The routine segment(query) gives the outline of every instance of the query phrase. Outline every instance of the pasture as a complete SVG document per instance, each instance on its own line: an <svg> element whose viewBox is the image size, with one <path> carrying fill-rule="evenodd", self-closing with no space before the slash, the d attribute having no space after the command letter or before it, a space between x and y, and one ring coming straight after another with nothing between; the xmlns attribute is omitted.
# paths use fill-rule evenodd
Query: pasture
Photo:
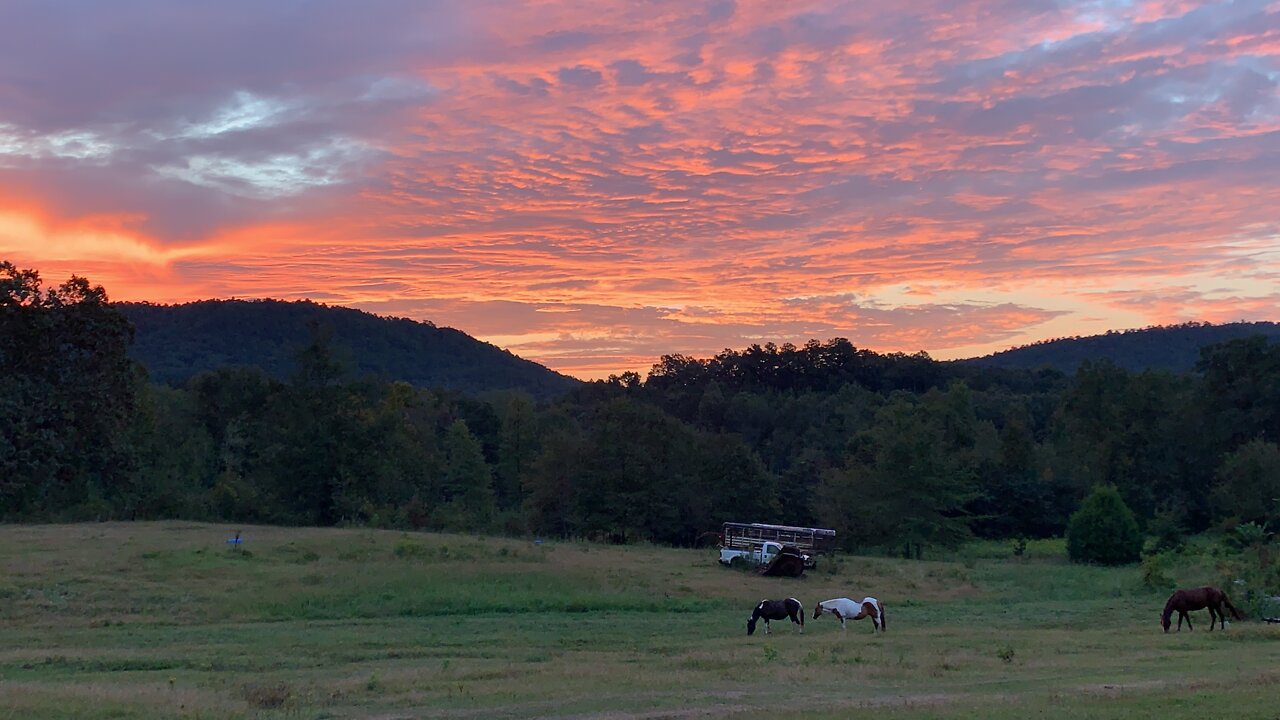
<svg viewBox="0 0 1280 720"><path fill-rule="evenodd" d="M1207 633L1207 613L1197 613L1196 632L1164 635L1157 620L1167 593L1145 589L1137 568L1107 569L1066 565L1060 543L1033 543L1021 559L999 544L976 545L944 562L844 556L799 580L759 577L718 567L714 551L553 543L388 531L227 526L171 522L0 527L0 718L602 718L935 718L1274 718L1280 701L1280 628L1239 621L1223 632ZM834 618L811 619L816 600L870 594L885 602L889 632L874 637L868 620L855 623L843 634ZM806 634L794 634L789 621L773 622L773 635L745 636L745 621L760 598L795 596L806 605ZM1181 585L1213 580L1210 567L1181 567L1174 572ZM246 540L241 552L223 542L238 529Z"/></svg>

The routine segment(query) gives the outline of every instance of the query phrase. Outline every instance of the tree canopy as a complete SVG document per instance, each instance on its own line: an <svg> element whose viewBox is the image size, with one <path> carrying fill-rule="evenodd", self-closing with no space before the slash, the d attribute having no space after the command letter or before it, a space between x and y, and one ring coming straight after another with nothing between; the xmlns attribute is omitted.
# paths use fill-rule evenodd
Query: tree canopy
<svg viewBox="0 0 1280 720"><path fill-rule="evenodd" d="M174 517L309 524L358 524L690 544L728 520L830 525L847 548L876 548L920 558L970 537L1042 537L1066 533L1078 547L1097 547L1087 528L1100 529L1132 559L1131 527L1174 538L1178 532L1279 519L1280 349L1264 339L1243 338L1205 348L1193 372L1131 371L1107 360L1086 362L1073 374L935 362L924 354L878 354L839 338L796 346L766 344L704 358L666 355L644 376L633 373L544 395L499 383L480 392L414 384L371 372L350 351L350 336L304 304L235 304L236 312L260 309L288 332L287 359L245 363L186 344L194 375L151 378L128 355L132 324L102 289L79 277L46 289L36 272L2 263L0 278L0 520ZM414 337L430 326L404 326Z"/></svg>

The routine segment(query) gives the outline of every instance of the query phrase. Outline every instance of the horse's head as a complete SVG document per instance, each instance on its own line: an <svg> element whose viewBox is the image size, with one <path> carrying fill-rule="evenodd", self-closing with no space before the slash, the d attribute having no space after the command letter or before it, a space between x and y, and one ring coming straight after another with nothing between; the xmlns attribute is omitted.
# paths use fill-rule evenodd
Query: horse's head
<svg viewBox="0 0 1280 720"><path fill-rule="evenodd" d="M819 603L814 607L813 619L818 619L821 615L824 609L823 604Z"/></svg>
<svg viewBox="0 0 1280 720"><path fill-rule="evenodd" d="M1168 599L1160 617L1161 625L1165 633L1169 632L1171 624L1171 617L1175 609L1175 603L1179 597L1182 591L1175 591Z"/></svg>
<svg viewBox="0 0 1280 720"><path fill-rule="evenodd" d="M755 632L757 624L757 617L753 615L747 622L747 634L750 636Z"/></svg>

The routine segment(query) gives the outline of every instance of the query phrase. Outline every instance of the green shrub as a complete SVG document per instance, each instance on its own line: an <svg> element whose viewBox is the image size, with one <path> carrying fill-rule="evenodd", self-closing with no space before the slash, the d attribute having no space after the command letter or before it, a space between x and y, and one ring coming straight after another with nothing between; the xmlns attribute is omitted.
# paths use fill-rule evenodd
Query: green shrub
<svg viewBox="0 0 1280 720"><path fill-rule="evenodd" d="M420 558L428 555L429 549L425 546L407 537L402 537L396 541L392 552L395 557L403 559Z"/></svg>
<svg viewBox="0 0 1280 720"><path fill-rule="evenodd" d="M1070 517L1067 534L1068 557L1074 562L1120 565L1138 561L1142 549L1143 541L1137 522L1114 486L1103 486L1095 489L1078 511Z"/></svg>
<svg viewBox="0 0 1280 720"><path fill-rule="evenodd" d="M1165 591L1172 590L1175 586L1175 581L1167 574L1167 561L1165 555L1153 554L1143 558L1141 566L1143 588L1155 591Z"/></svg>
<svg viewBox="0 0 1280 720"><path fill-rule="evenodd" d="M1280 563L1276 559L1274 546L1270 541L1274 535L1265 526L1250 522L1241 524L1225 535L1219 548L1219 584L1231 597L1233 601L1247 617L1271 617L1280 614L1280 603L1272 598L1280 597Z"/></svg>
<svg viewBox="0 0 1280 720"><path fill-rule="evenodd" d="M1019 537L1014 540L1013 547L1013 556L1017 558L1023 558L1025 555L1027 547L1027 538L1023 537Z"/></svg>
<svg viewBox="0 0 1280 720"><path fill-rule="evenodd" d="M1232 550L1241 551L1267 544L1272 534L1267 529L1265 525L1260 525L1254 522L1246 522L1238 525L1223 537L1223 543Z"/></svg>
<svg viewBox="0 0 1280 720"><path fill-rule="evenodd" d="M1219 585L1231 598L1234 604L1249 618L1280 616L1280 605L1273 598L1280 597L1280 563L1276 562L1267 546L1259 546L1244 550L1224 560L1219 566Z"/></svg>

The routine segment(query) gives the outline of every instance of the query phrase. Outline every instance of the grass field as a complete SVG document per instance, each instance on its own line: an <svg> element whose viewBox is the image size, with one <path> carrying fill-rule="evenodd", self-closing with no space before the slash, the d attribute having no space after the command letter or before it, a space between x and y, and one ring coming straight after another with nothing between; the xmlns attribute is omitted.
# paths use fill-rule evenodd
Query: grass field
<svg viewBox="0 0 1280 720"><path fill-rule="evenodd" d="M1138 570L1079 567L1063 563L1060 543L1032 544L1024 558L1014 559L1003 545L974 546L946 563L845 556L800 580L762 578L718 567L714 551L562 544L378 531L146 523L0 527L0 718L576 718L926 718L1275 718L1280 716L1280 629L1244 621L1210 634L1202 612L1195 633L1162 634L1156 622L1166 594L1143 589ZM803 636L776 622L773 635L746 636L744 622L759 598L796 596L810 609L818 599L872 594L886 602L889 632L875 637L865 620L843 634L831 617L808 621ZM1181 585L1210 581L1210 568L1183 567L1175 571ZM230 550L223 540L243 529L244 551Z"/></svg>

